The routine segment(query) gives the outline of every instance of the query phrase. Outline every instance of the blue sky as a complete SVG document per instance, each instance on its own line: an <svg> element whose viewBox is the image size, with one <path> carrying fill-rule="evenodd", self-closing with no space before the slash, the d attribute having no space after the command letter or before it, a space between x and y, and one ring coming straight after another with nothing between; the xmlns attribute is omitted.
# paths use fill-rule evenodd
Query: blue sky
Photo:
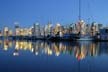
<svg viewBox="0 0 108 72"><path fill-rule="evenodd" d="M78 1L80 0L0 0L0 27L1 27L5 26L14 27L14 22L19 22L19 24L23 27L28 27L32 25L33 23L38 22L42 25L44 25L48 23L48 21L53 22L51 23L55 25L58 22L62 24L63 25L65 25L73 22L77 22L78 20ZM86 22L90 22L95 21L99 23L103 23L104 25L108 24L108 0L82 0L82 12L81 10L82 14L82 20L83 18Z"/></svg>

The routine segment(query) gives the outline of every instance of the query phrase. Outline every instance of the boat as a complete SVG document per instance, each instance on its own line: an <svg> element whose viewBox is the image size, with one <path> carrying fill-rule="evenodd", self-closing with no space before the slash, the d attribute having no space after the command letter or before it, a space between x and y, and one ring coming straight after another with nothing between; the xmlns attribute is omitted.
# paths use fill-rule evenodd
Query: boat
<svg viewBox="0 0 108 72"><path fill-rule="evenodd" d="M58 41L74 41L78 38L78 34L72 34L74 33L70 34L64 34L63 36L57 35L53 36L51 35L47 37L47 40Z"/></svg>
<svg viewBox="0 0 108 72"><path fill-rule="evenodd" d="M81 36L76 40L81 41L93 41L95 39L93 37L89 36Z"/></svg>

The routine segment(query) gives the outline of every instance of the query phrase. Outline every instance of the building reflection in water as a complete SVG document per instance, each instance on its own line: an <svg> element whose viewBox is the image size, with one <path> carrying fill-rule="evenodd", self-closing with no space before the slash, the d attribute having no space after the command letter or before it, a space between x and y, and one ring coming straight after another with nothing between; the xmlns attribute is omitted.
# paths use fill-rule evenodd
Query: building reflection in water
<svg viewBox="0 0 108 72"><path fill-rule="evenodd" d="M76 42L50 42L38 41L34 42L30 41L13 41L5 40L1 40L0 43L0 47L4 49L1 50L8 51L9 49L13 49L14 51L13 50L13 55L16 56L20 55L19 52L22 51L28 51L36 55L42 54L47 55L53 55L57 56L64 55L72 55L78 59L79 60L85 59L87 56L92 56L90 57L94 56L92 57L98 56L102 54L107 54L108 52L108 43L106 42L90 42L86 41Z"/></svg>
<svg viewBox="0 0 108 72"><path fill-rule="evenodd" d="M3 50L7 51L8 49L12 47L12 41L10 41L7 39L3 41L1 41L1 45L3 42Z"/></svg>

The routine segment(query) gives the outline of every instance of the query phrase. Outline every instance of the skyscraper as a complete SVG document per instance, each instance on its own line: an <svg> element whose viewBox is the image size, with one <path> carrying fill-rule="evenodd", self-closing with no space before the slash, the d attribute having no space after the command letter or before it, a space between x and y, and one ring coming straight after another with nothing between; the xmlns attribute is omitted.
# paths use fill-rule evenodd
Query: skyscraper
<svg viewBox="0 0 108 72"><path fill-rule="evenodd" d="M46 36L51 35L52 35L52 24L49 22L45 27L45 34Z"/></svg>
<svg viewBox="0 0 108 72"><path fill-rule="evenodd" d="M19 23L15 23L15 35L18 36L20 32L20 30L19 32L20 28L18 24Z"/></svg>
<svg viewBox="0 0 108 72"><path fill-rule="evenodd" d="M4 31L2 32L4 32L4 36L9 36L9 28L8 27L4 27Z"/></svg>
<svg viewBox="0 0 108 72"><path fill-rule="evenodd" d="M33 32L33 36L39 37L41 35L40 31L40 27L39 23L35 23L34 25Z"/></svg>

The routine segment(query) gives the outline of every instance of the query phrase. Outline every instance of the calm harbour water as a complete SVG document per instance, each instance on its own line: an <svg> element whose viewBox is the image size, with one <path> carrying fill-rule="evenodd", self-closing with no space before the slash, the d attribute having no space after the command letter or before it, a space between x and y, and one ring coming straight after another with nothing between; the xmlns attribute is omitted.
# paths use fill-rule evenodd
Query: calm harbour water
<svg viewBox="0 0 108 72"><path fill-rule="evenodd" d="M0 72L108 72L108 42L90 42L86 41L74 42L54 42L34 41L36 42L28 41L16 41L4 40L0 40Z"/></svg>

